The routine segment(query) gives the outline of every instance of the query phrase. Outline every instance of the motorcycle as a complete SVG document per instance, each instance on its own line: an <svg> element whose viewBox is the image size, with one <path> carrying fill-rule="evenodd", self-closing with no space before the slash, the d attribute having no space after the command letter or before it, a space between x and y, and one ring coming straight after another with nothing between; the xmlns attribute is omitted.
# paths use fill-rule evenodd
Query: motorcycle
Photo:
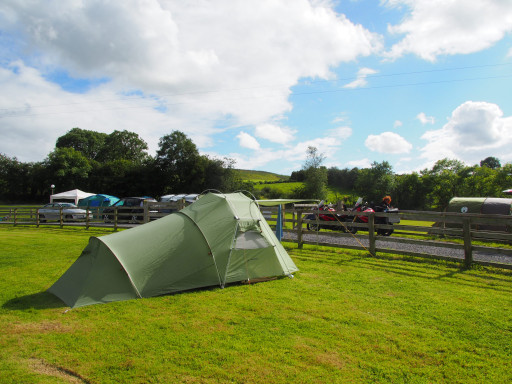
<svg viewBox="0 0 512 384"><path fill-rule="evenodd" d="M362 198L359 198L354 207L348 210L344 207L342 214L336 213L336 210L322 201L318 207L319 211L323 211L326 213L310 214L305 216L306 220L317 221L307 223L308 230L317 231L324 229L339 230L343 232L348 232L355 234L358 230L366 230L368 229L349 225L352 223L368 223L369 219L368 215L361 215L361 212L369 213L382 212L386 212L398 213L398 209L385 206L363 204ZM374 224L392 225L401 221L397 215L382 217L377 215L374 219ZM377 235L390 236L394 230L393 228L377 228ZM327 223L334 223L337 222L341 224L336 226L332 225L324 225Z"/></svg>

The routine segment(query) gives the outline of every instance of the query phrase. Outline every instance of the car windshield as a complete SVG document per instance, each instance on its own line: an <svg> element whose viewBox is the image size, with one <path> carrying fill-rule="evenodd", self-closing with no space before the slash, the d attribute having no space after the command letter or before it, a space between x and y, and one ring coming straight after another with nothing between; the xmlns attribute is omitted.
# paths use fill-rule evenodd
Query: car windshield
<svg viewBox="0 0 512 384"><path fill-rule="evenodd" d="M71 203L59 203L58 206L65 208L76 208L76 205L75 205Z"/></svg>
<svg viewBox="0 0 512 384"><path fill-rule="evenodd" d="M127 199L125 200L121 200L115 204L113 205L118 206L124 206L129 207L140 206L141 204L141 200L135 199Z"/></svg>

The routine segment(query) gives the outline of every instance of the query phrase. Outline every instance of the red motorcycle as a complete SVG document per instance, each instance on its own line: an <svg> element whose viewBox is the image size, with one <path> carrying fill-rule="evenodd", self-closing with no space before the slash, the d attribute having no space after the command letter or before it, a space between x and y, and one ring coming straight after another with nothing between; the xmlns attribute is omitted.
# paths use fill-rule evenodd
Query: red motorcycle
<svg viewBox="0 0 512 384"><path fill-rule="evenodd" d="M310 214L304 217L308 220L315 221L307 223L308 230L317 231L324 229L338 230L344 232L349 232L355 234L358 230L367 230L367 228L352 226L351 223L368 223L369 219L368 215L360 215L361 212L369 213L380 212L394 212L398 213L398 209L385 206L371 206L362 203L362 198L359 198L354 207L350 209L343 208L343 214L335 213L337 211L328 205L325 205L323 201L319 204L318 210L326 212L317 214ZM391 225L400 222L399 216L393 217L381 217L375 217L375 224L382 224ZM389 236L394 232L393 228L390 229L380 228L376 230L378 235ZM327 223L334 223L337 222L341 225L324 225Z"/></svg>

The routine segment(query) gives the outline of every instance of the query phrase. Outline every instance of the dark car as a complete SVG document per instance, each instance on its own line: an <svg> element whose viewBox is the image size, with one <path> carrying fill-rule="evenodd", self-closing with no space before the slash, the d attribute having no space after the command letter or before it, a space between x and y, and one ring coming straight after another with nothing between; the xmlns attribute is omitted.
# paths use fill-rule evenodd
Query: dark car
<svg viewBox="0 0 512 384"><path fill-rule="evenodd" d="M119 207L117 216L119 221L125 221L137 223L142 221L143 219L144 208L143 207L145 201L150 202L157 202L157 200L153 198L149 197L127 197L123 198L113 205L103 210L104 220L107 223L114 221L114 217L115 209Z"/></svg>

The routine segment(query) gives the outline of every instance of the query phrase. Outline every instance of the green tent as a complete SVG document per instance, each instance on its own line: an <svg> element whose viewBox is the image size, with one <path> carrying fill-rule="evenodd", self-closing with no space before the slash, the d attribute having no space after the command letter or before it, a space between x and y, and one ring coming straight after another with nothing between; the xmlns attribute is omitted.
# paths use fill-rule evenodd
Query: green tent
<svg viewBox="0 0 512 384"><path fill-rule="evenodd" d="M131 229L101 237L91 237L88 245L76 261L48 291L56 295L71 307L161 295L208 286L224 286L229 283L286 275L290 275L298 269L277 239L261 214L257 203L241 193L225 194L209 193L194 203L180 211L157 220Z"/></svg>

